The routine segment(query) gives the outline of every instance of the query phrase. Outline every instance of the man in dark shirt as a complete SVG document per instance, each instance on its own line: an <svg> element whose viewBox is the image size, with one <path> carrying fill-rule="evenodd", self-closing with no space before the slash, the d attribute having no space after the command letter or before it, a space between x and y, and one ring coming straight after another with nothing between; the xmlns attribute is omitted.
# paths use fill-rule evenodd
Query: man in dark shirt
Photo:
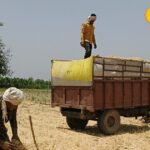
<svg viewBox="0 0 150 150"><path fill-rule="evenodd" d="M20 90L16 88L13 87L8 89L4 92L3 96L0 96L0 150L12 150L14 149L14 145L12 144L15 140L21 143L21 142L18 136L17 127L17 121L16 117L18 105L20 104L23 99L23 92ZM10 142L10 140L8 136L6 126L5 128L5 123L8 123L6 122L10 122L10 124L12 132L12 137Z"/></svg>

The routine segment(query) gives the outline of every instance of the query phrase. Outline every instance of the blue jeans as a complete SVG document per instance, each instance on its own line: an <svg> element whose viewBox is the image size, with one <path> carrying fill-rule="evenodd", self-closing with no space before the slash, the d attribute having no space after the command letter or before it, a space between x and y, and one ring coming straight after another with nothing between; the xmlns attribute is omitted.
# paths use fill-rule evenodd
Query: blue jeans
<svg viewBox="0 0 150 150"><path fill-rule="evenodd" d="M92 44L88 43L90 42L85 42L85 47L84 45L85 50L85 54L84 58L87 58L91 56L92 48Z"/></svg>

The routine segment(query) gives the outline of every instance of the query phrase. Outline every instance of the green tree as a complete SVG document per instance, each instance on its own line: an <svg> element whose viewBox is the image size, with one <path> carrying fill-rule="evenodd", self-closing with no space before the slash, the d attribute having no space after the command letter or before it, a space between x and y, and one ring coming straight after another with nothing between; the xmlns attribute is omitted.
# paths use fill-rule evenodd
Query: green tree
<svg viewBox="0 0 150 150"><path fill-rule="evenodd" d="M5 48L5 44L3 43L1 39L0 40L0 76L5 76L6 75L10 76L12 74L12 70L11 72L9 64L11 56L10 51L11 50L6 50Z"/></svg>
<svg viewBox="0 0 150 150"><path fill-rule="evenodd" d="M0 26L3 26L3 24L4 23L0 22Z"/></svg>

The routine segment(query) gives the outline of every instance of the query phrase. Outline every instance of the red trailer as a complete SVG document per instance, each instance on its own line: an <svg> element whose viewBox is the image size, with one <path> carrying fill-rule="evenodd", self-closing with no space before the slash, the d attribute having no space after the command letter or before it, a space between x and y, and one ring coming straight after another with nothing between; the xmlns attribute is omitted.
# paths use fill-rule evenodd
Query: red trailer
<svg viewBox="0 0 150 150"><path fill-rule="evenodd" d="M52 61L52 99L51 103L52 107L59 106L61 110L62 115L66 116L68 126L72 129L84 129L89 120L94 120L98 122L98 126L104 134L113 134L119 129L120 125L120 116L131 117L136 117L141 116L149 118L150 114L150 63L148 62L131 60L127 59L110 58L98 57L92 57L88 59L93 63L83 62L88 60L82 60L82 65L76 64L80 66L90 65L91 71L92 76L91 81L87 80L80 80L78 77L78 80L70 79L65 73L70 74L71 72L68 67L65 71L63 78L60 75L64 66L73 61L59 61L59 65L55 65L56 61ZM82 73L77 69L74 74L78 75ZM59 76L54 73L54 70L58 72ZM72 71L74 65L70 65ZM86 75L83 69L83 76ZM62 65L60 69L56 67L60 67L60 63Z"/></svg>

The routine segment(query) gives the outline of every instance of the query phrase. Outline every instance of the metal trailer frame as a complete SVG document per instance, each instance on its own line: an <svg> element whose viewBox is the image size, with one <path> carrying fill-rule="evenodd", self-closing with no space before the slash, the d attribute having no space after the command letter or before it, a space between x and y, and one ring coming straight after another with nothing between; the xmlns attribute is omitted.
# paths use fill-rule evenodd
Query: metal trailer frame
<svg viewBox="0 0 150 150"><path fill-rule="evenodd" d="M120 115L128 117L149 116L150 114L150 76L143 76L144 73L150 75L150 72L143 72L143 61L137 61L138 65L132 65L132 61L128 64L129 60L123 60L121 64L106 63L106 59L108 60L109 58L104 58L98 57L103 61L97 61L97 56L94 63L103 65L103 71L102 76L94 76L94 70L93 73L93 85L88 87L82 86L84 87L78 86L53 86L52 89L52 102L51 100L52 107L59 106L61 110L62 115L66 116L69 127L73 129L84 128L86 124L85 120L97 120L99 128L101 129L103 133L108 134L112 134L116 132L119 128L120 122ZM110 71L121 72L122 76L105 76L106 71ZM112 66L116 65L121 66L122 70L107 69L107 65ZM129 71L135 73L139 73L139 76L125 76L125 72ZM137 71L128 70L130 67L137 68ZM74 125L74 122L78 122L78 125ZM113 59L116 60L118 59Z"/></svg>

